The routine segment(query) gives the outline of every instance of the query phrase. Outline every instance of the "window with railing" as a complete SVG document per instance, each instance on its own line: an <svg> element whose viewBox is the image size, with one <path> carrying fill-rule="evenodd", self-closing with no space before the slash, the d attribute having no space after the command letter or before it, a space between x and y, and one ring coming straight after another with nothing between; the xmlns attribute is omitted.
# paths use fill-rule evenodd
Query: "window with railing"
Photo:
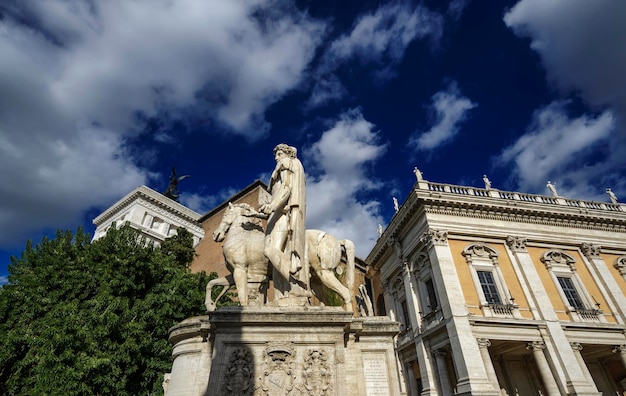
<svg viewBox="0 0 626 396"><path fill-rule="evenodd" d="M549 250L542 255L541 259L557 287L558 292L566 305L566 309L571 319L575 321L600 321L604 323L605 319L600 308L600 304L595 302L592 296L589 295L585 288L583 283L578 275L576 265L576 259L570 254L561 250Z"/></svg>
<svg viewBox="0 0 626 396"><path fill-rule="evenodd" d="M511 317L521 317L518 306L514 304L514 300L506 286L506 281L503 276L500 269L498 259L499 253L492 247L483 243L473 243L466 247L462 253L466 260L470 268L470 272L476 288L481 308L486 316Z"/></svg>

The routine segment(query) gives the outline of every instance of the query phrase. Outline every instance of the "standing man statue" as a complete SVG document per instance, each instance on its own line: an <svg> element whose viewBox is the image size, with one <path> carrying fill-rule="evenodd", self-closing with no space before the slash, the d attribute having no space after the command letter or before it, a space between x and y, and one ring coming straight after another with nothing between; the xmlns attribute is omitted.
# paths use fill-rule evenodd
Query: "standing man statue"
<svg viewBox="0 0 626 396"><path fill-rule="evenodd" d="M611 203L616 204L618 203L618 200L616 196L612 190L610 189L612 188L606 188L606 190L605 190L608 195L611 202Z"/></svg>
<svg viewBox="0 0 626 396"><path fill-rule="evenodd" d="M273 266L273 277L276 296L277 300L290 298L285 305L298 305L306 303L311 294L308 290L309 280L308 257L305 257L306 248L305 229L306 202L305 197L305 176L302 164L297 157L297 148L284 144L279 144L274 149L276 165L269 182L269 189L272 197L270 202L260 206L259 212L269 215L266 233L264 253Z"/></svg>
<svg viewBox="0 0 626 396"><path fill-rule="evenodd" d="M485 189L488 190L492 189L491 188L491 182L488 178L487 175L483 175L483 180L485 185Z"/></svg>
<svg viewBox="0 0 626 396"><path fill-rule="evenodd" d="M551 181L548 181L546 186L550 191L551 192L553 197L559 197L558 193L557 193L555 184L551 183Z"/></svg>

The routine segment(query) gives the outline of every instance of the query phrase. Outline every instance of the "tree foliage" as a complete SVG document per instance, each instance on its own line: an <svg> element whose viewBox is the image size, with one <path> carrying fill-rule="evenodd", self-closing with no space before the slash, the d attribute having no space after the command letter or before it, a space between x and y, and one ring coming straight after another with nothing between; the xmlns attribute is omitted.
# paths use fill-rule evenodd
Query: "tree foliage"
<svg viewBox="0 0 626 396"><path fill-rule="evenodd" d="M184 230L158 247L146 243L135 230L127 226L117 229L112 227L105 237L90 244L90 236L79 229L74 236L71 232L58 232L55 239L45 239L36 246L29 242L20 258L13 257L9 270L9 283L0 288L0 395L119 395L162 394L162 374L171 369L171 347L167 342L168 329L185 318L204 313L204 288L210 278L205 274L193 274L186 270L194 254L189 233Z"/></svg>

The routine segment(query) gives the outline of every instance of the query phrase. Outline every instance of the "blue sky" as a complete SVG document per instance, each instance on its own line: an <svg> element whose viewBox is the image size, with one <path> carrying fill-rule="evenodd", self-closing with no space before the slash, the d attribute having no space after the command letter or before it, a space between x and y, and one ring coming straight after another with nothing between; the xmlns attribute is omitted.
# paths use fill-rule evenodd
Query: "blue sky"
<svg viewBox="0 0 626 396"><path fill-rule="evenodd" d="M10 255L19 255L29 238L36 242L60 229L93 231L92 218L140 184L164 191L171 166L190 177L180 183L181 202L202 214L257 179L267 180L274 165L271 148L282 141L297 147L307 173L307 227L323 229L356 242L358 255L365 256L376 240L378 224L386 225L394 214L392 196L404 201L415 181L412 170L416 165L430 181L483 187L482 174L488 174L494 188L547 195L546 181L553 181L562 197L607 201L607 186L626 201L626 72L626 3L620 0L418 1L342 1L70 0L1 0L0 7L0 167L3 171L0 201L0 283L5 282Z"/></svg>

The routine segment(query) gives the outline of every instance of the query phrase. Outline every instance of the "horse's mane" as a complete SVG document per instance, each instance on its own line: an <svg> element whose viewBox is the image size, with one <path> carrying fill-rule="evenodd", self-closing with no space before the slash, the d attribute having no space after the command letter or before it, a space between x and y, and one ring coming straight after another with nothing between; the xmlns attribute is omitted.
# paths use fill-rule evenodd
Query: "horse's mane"
<svg viewBox="0 0 626 396"><path fill-rule="evenodd" d="M243 228L247 230L254 229L258 230L263 231L263 224L261 219L255 216L245 216L247 221L242 223ZM246 211L255 211L253 207L247 203L237 203L232 205L233 207L240 208ZM245 226L247 222L254 227L249 228Z"/></svg>

